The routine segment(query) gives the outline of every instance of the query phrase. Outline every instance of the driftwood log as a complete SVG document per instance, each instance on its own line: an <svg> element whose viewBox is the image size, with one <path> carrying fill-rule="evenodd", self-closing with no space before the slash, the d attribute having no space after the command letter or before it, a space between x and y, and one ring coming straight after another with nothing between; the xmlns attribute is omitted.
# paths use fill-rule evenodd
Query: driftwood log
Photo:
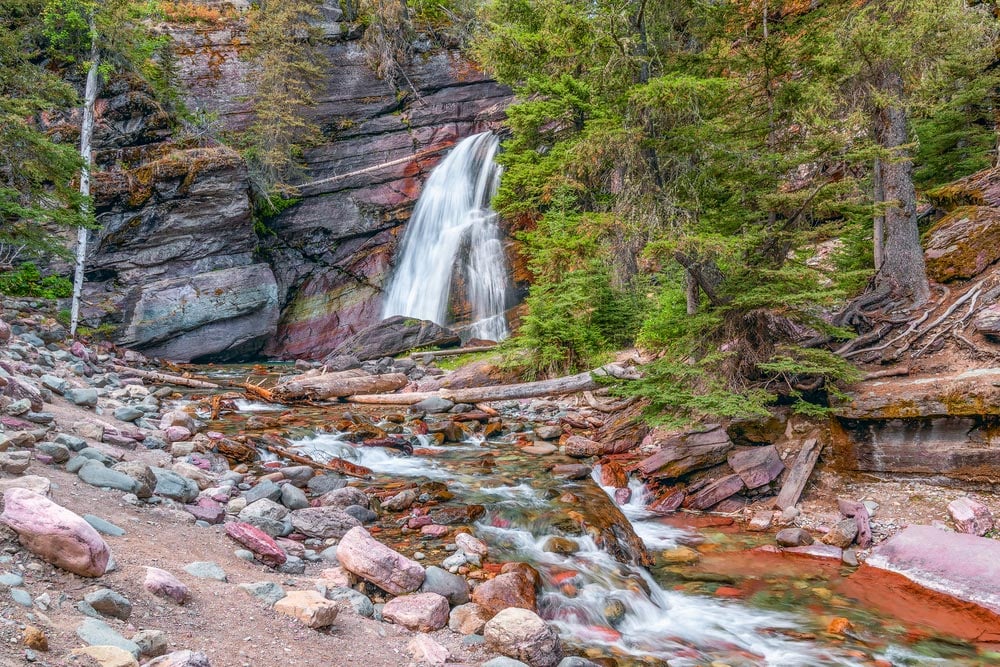
<svg viewBox="0 0 1000 667"><path fill-rule="evenodd" d="M597 389L600 385L596 378L602 376L623 379L635 379L639 376L633 371L616 364L610 364L591 371L544 381L495 386L458 389L443 389L431 392L416 392L397 394L357 394L346 397L349 402L365 404L396 405L411 405L432 397L444 398L457 403L474 403L532 398L542 396L566 394Z"/></svg>
<svg viewBox="0 0 1000 667"><path fill-rule="evenodd" d="M277 385L271 391L272 396L279 402L307 399L320 400L350 396L354 394L388 392L403 388L409 382L405 374L393 373L381 375L373 375L360 371L349 370L341 372L300 376Z"/></svg>
<svg viewBox="0 0 1000 667"><path fill-rule="evenodd" d="M777 508L783 510L797 503L819 458L822 446L816 438L809 438L805 442L790 470L789 474L784 483L774 504Z"/></svg>
<svg viewBox="0 0 1000 667"><path fill-rule="evenodd" d="M154 382L194 388L207 389L217 389L222 388L222 385L208 381L151 371L142 370L116 364L112 367L119 373L129 375Z"/></svg>

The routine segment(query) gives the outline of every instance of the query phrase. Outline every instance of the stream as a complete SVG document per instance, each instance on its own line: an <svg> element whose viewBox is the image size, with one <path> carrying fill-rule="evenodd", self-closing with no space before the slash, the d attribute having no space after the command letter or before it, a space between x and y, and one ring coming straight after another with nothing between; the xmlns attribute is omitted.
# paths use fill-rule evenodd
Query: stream
<svg viewBox="0 0 1000 667"><path fill-rule="evenodd" d="M401 408L359 411L355 405L284 407L239 400L209 428L229 434L268 433L285 437L291 450L322 463L336 456L371 469L375 479L350 481L370 494L416 486L423 495L419 504L462 510L482 505L483 512L464 525L490 546L489 562L525 561L542 575L537 612L556 626L569 652L621 667L641 665L699 666L900 665L1000 665L1000 655L926 627L889 616L845 593L852 569L828 560L775 554L772 534L744 532L729 518L692 515L656 516L644 509L644 487L631 479L629 500L618 508L654 559L650 568L619 562L601 545L591 517L614 505L613 489L602 489L598 472L579 480L556 479L546 469L557 463L579 463L558 453L542 457L523 453L514 445L534 424L516 403L501 408L503 428L486 437L481 422L463 422L461 442L444 442L433 416L416 422ZM439 539L404 527L409 514L385 512L380 515L378 539L407 555L423 552L425 565L455 564L455 555L445 548L454 540L455 526ZM414 448L412 456L393 448L359 445L360 438L373 434L404 440ZM235 376L247 369L212 368L206 374ZM262 451L263 466L276 456ZM875 595L894 595L889 587Z"/></svg>

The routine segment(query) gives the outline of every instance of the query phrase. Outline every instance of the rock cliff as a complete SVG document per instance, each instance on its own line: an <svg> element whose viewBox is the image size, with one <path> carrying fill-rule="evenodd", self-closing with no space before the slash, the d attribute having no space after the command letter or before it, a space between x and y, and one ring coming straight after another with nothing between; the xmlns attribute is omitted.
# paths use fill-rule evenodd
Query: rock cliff
<svg viewBox="0 0 1000 667"><path fill-rule="evenodd" d="M482 74L456 51L441 48L424 50L405 70L411 88L401 91L376 77L366 63L357 28L341 21L341 11L330 2L324 8L324 49L330 64L314 114L323 131L323 141L305 153L306 178L299 203L263 226L253 223L247 172L237 152L208 142L208 147L179 142L171 133L172 119L137 84L127 81L108 86L98 105L99 166L95 197L100 230L95 232L88 262L87 323L112 321L119 326L119 342L152 354L181 361L247 358L262 352L270 356L320 358L349 336L379 319L381 289L388 277L397 240L428 174L446 149L465 136L498 125L511 93ZM222 130L239 130L249 123L249 63L240 57L246 46L244 22L238 17L216 25L169 25L187 108L217 115ZM74 119L59 119L70 129Z"/></svg>

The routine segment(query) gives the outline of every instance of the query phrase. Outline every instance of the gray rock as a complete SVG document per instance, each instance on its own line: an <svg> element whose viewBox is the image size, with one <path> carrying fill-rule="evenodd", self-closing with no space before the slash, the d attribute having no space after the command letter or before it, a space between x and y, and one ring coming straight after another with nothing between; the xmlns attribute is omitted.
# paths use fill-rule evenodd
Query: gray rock
<svg viewBox="0 0 1000 667"><path fill-rule="evenodd" d="M70 452L69 448L61 444L53 442L41 442L36 444L36 450L45 455L50 456L55 463L63 463L68 460L70 456Z"/></svg>
<svg viewBox="0 0 1000 667"><path fill-rule="evenodd" d="M11 588L9 591L12 600L18 605L30 608L33 606L33 601L31 595L26 590L19 588Z"/></svg>
<svg viewBox="0 0 1000 667"><path fill-rule="evenodd" d="M217 563L209 561L196 561L184 566L183 570L192 576L199 578L211 579L223 582L227 582L227 577L223 569Z"/></svg>
<svg viewBox="0 0 1000 667"><path fill-rule="evenodd" d="M345 508L352 505L359 505L366 508L370 506L370 502L366 494L360 490L354 487L345 487L328 492L322 495L319 501L322 506Z"/></svg>
<svg viewBox="0 0 1000 667"><path fill-rule="evenodd" d="M60 433L53 438L54 442L67 446L71 451L78 452L87 447L87 443L85 439L73 435L62 433Z"/></svg>
<svg viewBox="0 0 1000 667"><path fill-rule="evenodd" d="M281 497L281 487L269 480L263 480L244 493L248 506L259 500L264 499L277 502Z"/></svg>
<svg viewBox="0 0 1000 667"><path fill-rule="evenodd" d="M361 522L351 515L336 507L312 507L292 512L290 516L293 528L301 533L310 537L324 538L341 538L352 528L360 526Z"/></svg>
<svg viewBox="0 0 1000 667"><path fill-rule="evenodd" d="M97 461L108 467L112 466L119 462L118 460L93 447L86 447L78 451L79 456Z"/></svg>
<svg viewBox="0 0 1000 667"><path fill-rule="evenodd" d="M136 643L126 639L104 622L96 619L85 619L76 630L77 636L85 643L90 646L97 646L106 645L115 646L129 652L137 659L140 654L139 647Z"/></svg>
<svg viewBox="0 0 1000 667"><path fill-rule="evenodd" d="M22 418L30 422L45 425L53 424L55 418L54 414L47 412L37 412L31 411L22 415Z"/></svg>
<svg viewBox="0 0 1000 667"><path fill-rule="evenodd" d="M143 417L145 413L137 407L129 406L124 406L116 409L113 414L115 418L121 421L128 422L133 422Z"/></svg>
<svg viewBox="0 0 1000 667"><path fill-rule="evenodd" d="M156 480L155 495L162 496L185 503L191 503L197 498L199 491L197 484L192 480L182 476L172 471L160 468L151 468Z"/></svg>
<svg viewBox="0 0 1000 667"><path fill-rule="evenodd" d="M303 491L292 484L288 483L281 486L281 503L287 508L291 510L302 509L309 507L310 505L307 497Z"/></svg>
<svg viewBox="0 0 1000 667"><path fill-rule="evenodd" d="M453 402L445 398L432 396L410 406L410 410L414 412L439 413L447 412L454 406Z"/></svg>
<svg viewBox="0 0 1000 667"><path fill-rule="evenodd" d="M78 474L81 480L91 485L104 488L110 488L130 493L136 493L140 484L134 479L123 473L107 468L99 462L91 461L78 470Z"/></svg>
<svg viewBox="0 0 1000 667"><path fill-rule="evenodd" d="M316 471L309 466L302 465L298 466L290 466L279 469L285 478L290 483L297 487L305 487L310 480L315 476Z"/></svg>
<svg viewBox="0 0 1000 667"><path fill-rule="evenodd" d="M455 606L469 603L469 586L464 577L449 572L437 566L428 566L425 571L425 579L419 590L421 592L427 592L436 593L448 599L450 605Z"/></svg>
<svg viewBox="0 0 1000 667"><path fill-rule="evenodd" d="M11 588L21 586L23 583L23 577L14 573L9 573L0 574L0 588Z"/></svg>
<svg viewBox="0 0 1000 667"><path fill-rule="evenodd" d="M382 503L383 510L398 511L403 511L409 508L416 500L418 495L416 489L407 489L398 493Z"/></svg>
<svg viewBox="0 0 1000 667"><path fill-rule="evenodd" d="M814 541L813 537L805 530L800 528L787 528L778 532L776 536L776 541L780 546L787 547L806 546L811 545Z"/></svg>
<svg viewBox="0 0 1000 667"><path fill-rule="evenodd" d="M31 400L24 398L11 402L5 409L6 413L13 416L18 416L26 413L31 410Z"/></svg>
<svg viewBox="0 0 1000 667"><path fill-rule="evenodd" d="M601 667L598 664L584 658L575 656L564 657L556 667Z"/></svg>
<svg viewBox="0 0 1000 667"><path fill-rule="evenodd" d="M263 498L246 506L238 515L239 520L256 527L273 537L279 536L285 533L284 519L289 515L289 509L267 498Z"/></svg>
<svg viewBox="0 0 1000 667"><path fill-rule="evenodd" d="M93 407L97 406L99 397L98 390L93 388L74 388L65 392L66 398L77 406Z"/></svg>
<svg viewBox="0 0 1000 667"><path fill-rule="evenodd" d="M56 394L63 395L69 388L69 383L64 379L52 375L46 374L39 377L39 382L45 387Z"/></svg>
<svg viewBox="0 0 1000 667"><path fill-rule="evenodd" d="M278 572L295 575L304 574L305 570L305 561L297 556L288 555L285 562L280 565L276 568Z"/></svg>
<svg viewBox="0 0 1000 667"><path fill-rule="evenodd" d="M152 496L157 484L157 480L150 467L139 461L123 461L112 466L112 469L127 475L133 479L138 483L138 488L134 493L140 498L148 498Z"/></svg>
<svg viewBox="0 0 1000 667"><path fill-rule="evenodd" d="M359 592L350 588L338 587L330 588L320 587L320 591L327 599L334 600L347 600L356 613L360 616L370 618L374 615L374 605L370 598Z"/></svg>
<svg viewBox="0 0 1000 667"><path fill-rule="evenodd" d="M482 663L481 667L531 667L528 665L520 661L511 658L503 657L496 657L486 662Z"/></svg>
<svg viewBox="0 0 1000 667"><path fill-rule="evenodd" d="M307 483L308 489L314 493L320 495L325 494L331 491L343 488L347 486L347 480L340 477L328 474L313 476Z"/></svg>
<svg viewBox="0 0 1000 667"><path fill-rule="evenodd" d="M355 518L363 524L367 524L376 521L378 517L376 513L365 507L358 505L352 505L342 508L344 512Z"/></svg>
<svg viewBox="0 0 1000 667"><path fill-rule="evenodd" d="M253 583L247 583L239 584L238 587L246 591L264 602L269 606L273 606L276 602L285 597L285 590L279 585L272 582L255 582Z"/></svg>
<svg viewBox="0 0 1000 667"><path fill-rule="evenodd" d="M446 347L459 345L461 341L458 334L431 321L395 316L380 321L360 330L345 340L326 357L332 361L336 357L346 355L354 356L362 361L391 357L416 348L432 346Z"/></svg>
<svg viewBox="0 0 1000 667"><path fill-rule="evenodd" d="M127 620L132 612L132 606L128 599L115 591L104 588L89 593L84 596L84 601L93 609L104 616L108 616L122 620Z"/></svg>
<svg viewBox="0 0 1000 667"><path fill-rule="evenodd" d="M858 527L855 519L846 519L839 522L824 535L822 539L823 543L838 547L843 549L851 545L857 536L858 532Z"/></svg>
<svg viewBox="0 0 1000 667"><path fill-rule="evenodd" d="M97 516L90 514L85 514L81 517L96 530L101 533L112 536L121 536L125 534L125 530L116 525Z"/></svg>

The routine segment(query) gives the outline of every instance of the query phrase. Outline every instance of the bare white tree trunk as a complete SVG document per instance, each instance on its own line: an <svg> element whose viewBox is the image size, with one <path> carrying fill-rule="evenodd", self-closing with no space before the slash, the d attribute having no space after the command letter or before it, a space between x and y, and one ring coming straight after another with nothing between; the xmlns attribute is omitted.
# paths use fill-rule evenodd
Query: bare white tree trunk
<svg viewBox="0 0 1000 667"><path fill-rule="evenodd" d="M80 153L82 160L82 167L80 181L80 193L85 198L83 204L85 214L89 212L90 174L92 159L92 138L94 126L94 109L98 86L98 51L94 25L91 21L91 61L86 82L81 133ZM76 252L73 294L72 298L70 335L75 337L79 321L80 304L83 284L88 235L88 229L82 225L78 230L78 238Z"/></svg>

